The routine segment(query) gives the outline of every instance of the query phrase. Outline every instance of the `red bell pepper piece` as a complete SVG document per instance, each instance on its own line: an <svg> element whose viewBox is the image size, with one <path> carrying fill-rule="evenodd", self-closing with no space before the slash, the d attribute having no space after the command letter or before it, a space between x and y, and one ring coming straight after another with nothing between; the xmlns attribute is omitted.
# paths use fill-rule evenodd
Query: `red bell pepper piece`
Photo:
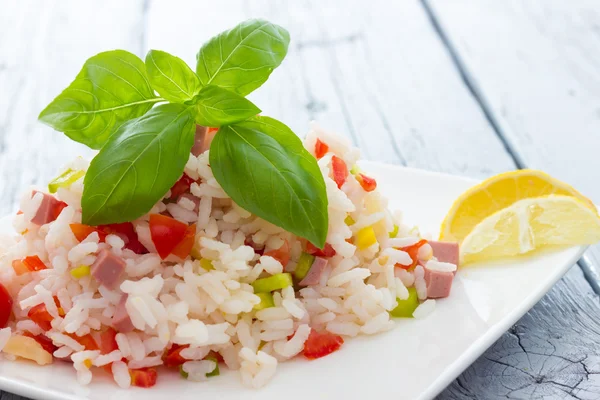
<svg viewBox="0 0 600 400"><path fill-rule="evenodd" d="M321 159L329 150L329 146L323 142L319 139L316 140L315 149L315 155L317 159Z"/></svg>
<svg viewBox="0 0 600 400"><path fill-rule="evenodd" d="M333 156L331 161L332 171L332 176L338 187L340 189L345 182L347 178L348 174L348 169L344 160L336 156Z"/></svg>

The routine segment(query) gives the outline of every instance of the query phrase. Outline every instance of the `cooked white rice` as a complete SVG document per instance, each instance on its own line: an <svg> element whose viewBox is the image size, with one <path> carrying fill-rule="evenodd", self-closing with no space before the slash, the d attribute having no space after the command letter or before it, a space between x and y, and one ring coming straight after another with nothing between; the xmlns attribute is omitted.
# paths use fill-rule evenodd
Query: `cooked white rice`
<svg viewBox="0 0 600 400"><path fill-rule="evenodd" d="M378 191L366 192L351 174L340 190L330 176L331 155L335 154L352 167L360 154L343 139L313 127L304 144L312 152L317 137L329 145L330 152L318 162L326 183L330 222L327 240L337 254L330 259L318 283L295 292L291 286L274 295L275 307L253 311L260 300L250 284L260 277L293 270L302 251L304 241L242 209L231 201L215 180L208 162L208 152L196 157L191 154L184 172L200 182L191 185L190 194L199 198L198 207L190 199L182 198L176 203L160 201L151 212L168 212L177 219L197 225L196 244L202 257L212 262L213 269L205 269L198 260L189 257L185 262L172 257L163 262L156 253L149 231L147 215L133 222L140 241L151 253L139 256L126 248L122 237L111 233L102 244L96 232L78 244L68 225L81 222L82 178L56 195L68 205L54 222L40 227L30 222L42 200L41 194L23 196L20 206L23 213L14 218L14 227L21 235L0 240L0 278L15 300L14 313L17 319L0 332L0 350L12 334L42 334L42 330L26 316L30 308L43 303L53 318L52 327L46 334L58 348L53 356L72 360L80 383L88 383L99 370L88 367L110 366L115 382L124 389L132 384L129 370L160 365L164 354L173 344L190 345L180 353L187 360L182 367L192 381L204 381L217 364L205 357L212 351L221 354L228 368L240 370L242 382L250 387L261 387L275 375L277 364L301 353L312 329L349 337L386 331L393 327L389 311L409 296L407 288L414 286L421 301L428 296L421 265L412 272L394 267L396 263L411 264L411 257L399 248L415 244L420 238L419 232L403 224L401 213L391 213L387 208L387 201ZM74 268L93 263L98 252L106 248L126 261L125 278L114 291L100 285L90 276L77 279L70 274ZM135 330L115 335L118 349L106 354L87 350L74 337L90 334L98 341L100 332L110 325L123 293L129 294L125 306ZM16 277L10 263L37 254L49 269ZM291 247L291 262L287 267L271 256L257 254L249 242L267 251L280 247L286 241ZM360 229L373 226L378 242L363 251L356 248L351 239ZM457 266L432 260L431 246L421 247L419 257L433 270L454 271ZM436 301L427 300L414 311L414 318L421 318L433 310ZM87 169L87 163L78 158L66 168ZM399 230L396 238L387 237L396 224ZM345 221L349 214L355 222L349 227ZM54 295L59 300L60 310L55 303Z"/></svg>

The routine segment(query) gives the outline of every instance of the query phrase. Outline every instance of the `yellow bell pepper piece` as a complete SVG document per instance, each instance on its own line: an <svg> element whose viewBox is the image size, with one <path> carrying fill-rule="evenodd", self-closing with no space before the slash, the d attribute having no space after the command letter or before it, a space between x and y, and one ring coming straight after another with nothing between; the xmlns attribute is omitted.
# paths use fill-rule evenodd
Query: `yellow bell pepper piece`
<svg viewBox="0 0 600 400"><path fill-rule="evenodd" d="M363 250L371 246L377 242L376 236L374 230L372 226L367 227L363 228L357 232L356 237L356 241L355 243L359 250Z"/></svg>

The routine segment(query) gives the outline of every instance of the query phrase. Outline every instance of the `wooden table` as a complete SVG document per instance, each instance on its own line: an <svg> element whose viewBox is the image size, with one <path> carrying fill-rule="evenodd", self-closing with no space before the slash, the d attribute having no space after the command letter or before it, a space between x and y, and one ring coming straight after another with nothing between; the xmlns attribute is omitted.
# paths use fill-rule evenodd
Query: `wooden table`
<svg viewBox="0 0 600 400"><path fill-rule="evenodd" d="M35 121L40 110L72 80L87 57L106 49L123 48L142 56L151 48L166 50L195 65L194 56L204 39L249 17L265 17L288 28L293 39L287 59L266 85L250 97L268 114L280 119L302 135L311 119L349 136L368 159L480 178L516 168L540 168L574 185L600 204L600 4L595 0L452 0L384 0L210 1L106 1L95 3L76 1L0 1L0 215L15 211L18 195L29 185L46 183L62 163L76 155L90 155L90 151ZM551 398L600 399L600 307L598 301L600 250L592 248L540 302L438 397L442 399ZM20 398L2 392L1 400Z"/></svg>

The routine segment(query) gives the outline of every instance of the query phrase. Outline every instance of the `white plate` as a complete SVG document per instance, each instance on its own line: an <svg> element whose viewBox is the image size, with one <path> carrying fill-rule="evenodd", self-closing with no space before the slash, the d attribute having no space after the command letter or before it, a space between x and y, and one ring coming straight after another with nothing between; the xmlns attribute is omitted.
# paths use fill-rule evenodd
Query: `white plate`
<svg viewBox="0 0 600 400"><path fill-rule="evenodd" d="M347 340L340 351L319 360L309 361L300 358L281 364L274 379L262 390L251 390L243 387L236 372L227 372L204 383L192 383L179 378L178 374L159 374L158 385L151 389L121 390L106 376L100 372L89 387L78 386L73 368L58 362L48 367L38 367L29 363L1 361L0 366L0 389L38 399L74 400L87 399L151 400L178 399L260 400L289 399L355 399L360 398L429 399L437 394L463 371L544 295L551 287L580 257L585 248L573 248L541 256L516 264L495 265L461 270L457 274L450 298L438 301L434 314L423 320L401 319L392 331L379 335ZM380 188L390 200L390 207L403 210L408 221L419 225L422 231L436 235L439 225L454 199L475 182L469 179L374 163L362 163L365 170L376 178ZM7 219L0 221L0 230L8 231L10 225Z"/></svg>

